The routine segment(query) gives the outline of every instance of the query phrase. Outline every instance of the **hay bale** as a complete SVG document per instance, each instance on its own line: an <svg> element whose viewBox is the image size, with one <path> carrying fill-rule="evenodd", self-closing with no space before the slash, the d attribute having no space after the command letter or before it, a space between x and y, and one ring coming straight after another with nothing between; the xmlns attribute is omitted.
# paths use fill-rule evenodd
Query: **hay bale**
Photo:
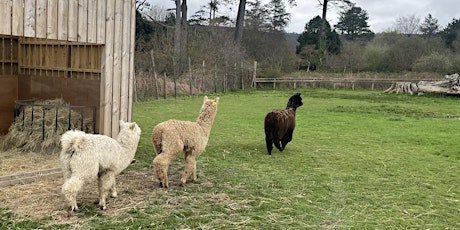
<svg viewBox="0 0 460 230"><path fill-rule="evenodd" d="M55 153L60 151L60 143L59 145L60 136L69 129L75 129L90 133L94 133L92 119L84 119L82 124L82 114L78 111L72 110L69 104L60 99L53 100L36 101L21 105L19 114L9 129L8 133L4 138L2 145L2 150L7 150L15 148L22 152L36 152Z"/></svg>

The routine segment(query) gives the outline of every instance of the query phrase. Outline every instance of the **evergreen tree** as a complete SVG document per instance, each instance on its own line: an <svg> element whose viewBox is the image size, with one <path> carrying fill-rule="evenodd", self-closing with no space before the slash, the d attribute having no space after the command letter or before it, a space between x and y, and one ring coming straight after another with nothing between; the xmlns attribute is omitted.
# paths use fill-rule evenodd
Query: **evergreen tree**
<svg viewBox="0 0 460 230"><path fill-rule="evenodd" d="M454 18L451 23L448 24L440 33L440 34L446 45L448 47L452 49L454 49L454 47L453 45L455 40L460 39L460 37L457 37L460 31L460 19L456 19Z"/></svg>
<svg viewBox="0 0 460 230"><path fill-rule="evenodd" d="M434 19L431 14L427 14L429 15L426 17L425 17L424 21L419 28L425 38L431 38L435 36L438 31L440 26L439 27L438 21L435 17Z"/></svg>
<svg viewBox="0 0 460 230"><path fill-rule="evenodd" d="M285 27L286 27L290 20L290 13L287 13L284 4L283 0L271 0L268 6L271 22L271 27L272 31L284 31Z"/></svg>
<svg viewBox="0 0 460 230"><path fill-rule="evenodd" d="M321 64L320 60L322 53L320 47L321 29L323 21L320 16L317 16L311 20L306 24L304 32L298 37L298 45L296 48L296 54L301 54L301 53L305 46L311 46L313 45L317 51L318 57L318 64ZM340 50L340 45L341 45L340 41L339 36L334 30L331 30L330 24L326 21L325 25L326 39L326 47L327 53L334 54L338 54ZM316 69L318 66L314 62L309 68Z"/></svg>
<svg viewBox="0 0 460 230"><path fill-rule="evenodd" d="M270 27L270 22L269 13L265 5L262 5L262 1L260 0L257 0L253 1L248 1L248 8L246 11L245 28L250 29L248 30L263 31L267 31Z"/></svg>
<svg viewBox="0 0 460 230"><path fill-rule="evenodd" d="M361 9L360 7L352 7L346 11L345 11L340 14L340 19L337 25L335 26L347 40L353 40L364 39L368 40L374 37L374 33L369 30L369 26L367 22L369 18L366 11Z"/></svg>

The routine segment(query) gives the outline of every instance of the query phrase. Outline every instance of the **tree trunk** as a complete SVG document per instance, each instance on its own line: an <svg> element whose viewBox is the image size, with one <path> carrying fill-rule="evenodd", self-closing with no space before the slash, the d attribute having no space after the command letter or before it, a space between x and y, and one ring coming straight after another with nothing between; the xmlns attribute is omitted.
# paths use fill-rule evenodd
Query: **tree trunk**
<svg viewBox="0 0 460 230"><path fill-rule="evenodd" d="M174 54L173 61L176 67L180 66L175 63L178 62L180 58L181 52L181 0L175 0L176 9L175 8L175 13L176 19L175 24L174 47ZM178 69L176 69L175 73L179 73ZM175 79L178 76L174 76Z"/></svg>
<svg viewBox="0 0 460 230"><path fill-rule="evenodd" d="M420 81L418 84L418 91L422 93L437 93L456 94L460 94L460 79L459 74L455 73L456 74L446 75L444 80L436 81L432 82L424 81Z"/></svg>
<svg viewBox="0 0 460 230"><path fill-rule="evenodd" d="M186 0L182 0L181 9L181 31L180 52L179 67L179 74L181 74L185 70L185 66L188 58L188 32L187 11L187 2Z"/></svg>
<svg viewBox="0 0 460 230"><path fill-rule="evenodd" d="M187 13L187 0L175 0L176 7L175 12L176 19L175 23L174 38L174 57L175 63L174 63L176 67L174 77L175 79L182 74L185 68L186 62L188 55L187 49L188 45L188 36Z"/></svg>
<svg viewBox="0 0 460 230"><path fill-rule="evenodd" d="M399 93L410 93L411 95L416 92L420 95L424 93L433 93L456 94L460 94L460 78L457 73L450 75L446 75L444 80L436 81L419 81L418 83L408 82L397 82L393 83L391 87L384 91L386 93L390 93L394 92Z"/></svg>
<svg viewBox="0 0 460 230"><path fill-rule="evenodd" d="M237 16L235 32L234 37L234 42L237 47L239 47L241 43L243 32L244 21L245 11L246 0L240 0Z"/></svg>
<svg viewBox="0 0 460 230"><path fill-rule="evenodd" d="M318 69L321 70L324 68L324 63L326 55L327 50L326 49L326 40L327 42L326 35L326 21L327 7L329 0L323 0L322 13L322 21L320 30L319 49L319 65Z"/></svg>

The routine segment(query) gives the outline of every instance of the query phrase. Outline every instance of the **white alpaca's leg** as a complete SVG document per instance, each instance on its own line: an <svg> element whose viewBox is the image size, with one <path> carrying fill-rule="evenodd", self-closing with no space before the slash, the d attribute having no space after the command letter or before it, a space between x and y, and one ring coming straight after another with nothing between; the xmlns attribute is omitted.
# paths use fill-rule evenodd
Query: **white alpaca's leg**
<svg viewBox="0 0 460 230"><path fill-rule="evenodd" d="M98 188L99 186L99 206L101 210L106 210L107 208L106 204L106 200L110 190L115 182L115 174L111 171L104 171L106 172L100 174Z"/></svg>
<svg viewBox="0 0 460 230"><path fill-rule="evenodd" d="M116 186L116 180L115 178L112 186L110 190L111 194L111 197L115 198L119 195L117 195Z"/></svg>
<svg viewBox="0 0 460 230"><path fill-rule="evenodd" d="M196 162L195 155L191 155L193 154L189 152L188 151L185 155L186 164L184 173L183 174L181 180L181 185L184 186L188 177L191 175L192 175L192 179L194 182L197 178L196 173Z"/></svg>
<svg viewBox="0 0 460 230"><path fill-rule="evenodd" d="M160 182L160 186L167 188L169 187L168 174L167 176L168 168L169 164L171 159L168 158L164 152L163 153L156 156L153 161L154 170L157 177Z"/></svg>
<svg viewBox="0 0 460 230"><path fill-rule="evenodd" d="M83 181L78 178L72 177L68 179L67 179L63 185L61 191L67 203L67 204L71 211L78 211L78 207L76 201L76 197L78 193L81 189L83 185Z"/></svg>

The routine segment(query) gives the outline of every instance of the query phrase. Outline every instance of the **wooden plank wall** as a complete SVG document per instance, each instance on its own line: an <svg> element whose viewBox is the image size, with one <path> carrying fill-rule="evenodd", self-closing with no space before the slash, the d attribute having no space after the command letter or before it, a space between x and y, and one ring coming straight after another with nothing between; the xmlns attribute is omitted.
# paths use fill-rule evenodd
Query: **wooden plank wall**
<svg viewBox="0 0 460 230"><path fill-rule="evenodd" d="M10 125L13 121L14 102L18 97L18 50L19 45L17 39L11 36L0 36L0 87L1 85L0 94L0 134L6 134Z"/></svg>
<svg viewBox="0 0 460 230"><path fill-rule="evenodd" d="M135 6L135 0L0 0L0 34L24 37L55 39L72 42L97 43L102 45L101 76L100 84L101 88L100 103L101 112L100 117L100 130L103 135L116 136L119 130L119 120L131 121L132 113L134 70Z"/></svg>
<svg viewBox="0 0 460 230"><path fill-rule="evenodd" d="M102 45L91 43L70 42L47 39L20 37L19 39L19 46L20 52L18 60L19 66L19 74L33 76L56 77L74 78L78 79L95 80L100 81L101 77L101 63Z"/></svg>

